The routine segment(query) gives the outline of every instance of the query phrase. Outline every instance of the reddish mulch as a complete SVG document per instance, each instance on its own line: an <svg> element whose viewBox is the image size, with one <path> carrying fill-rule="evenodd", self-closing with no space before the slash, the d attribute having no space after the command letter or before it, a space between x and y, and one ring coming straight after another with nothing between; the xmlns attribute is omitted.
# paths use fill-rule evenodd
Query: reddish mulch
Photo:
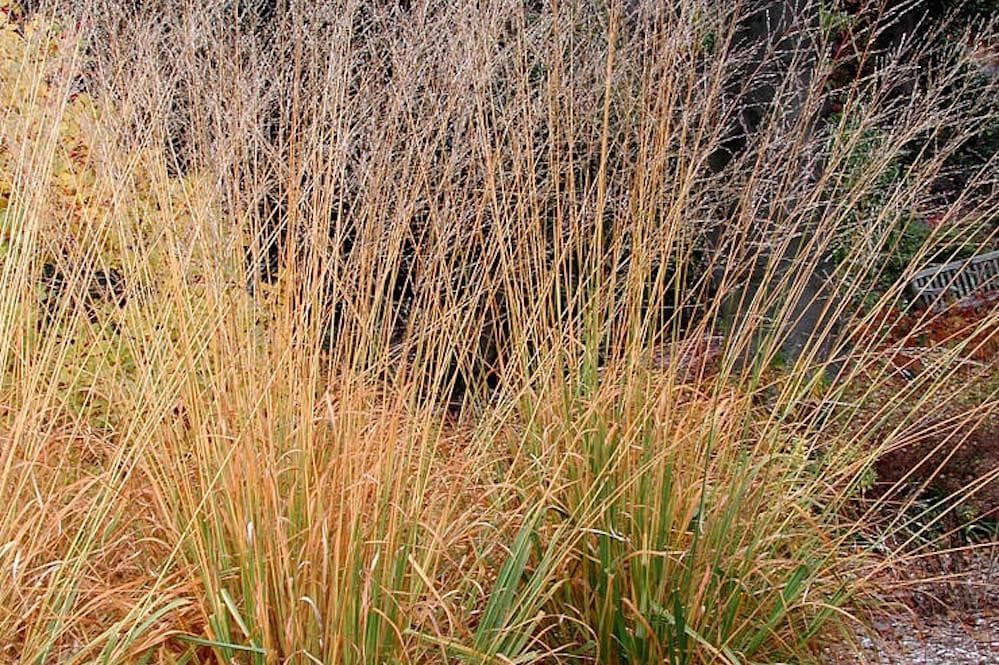
<svg viewBox="0 0 999 665"><path fill-rule="evenodd" d="M925 483L942 496L959 495L976 482L999 469L999 417L991 415L980 425L972 429L967 427L954 431L934 432L932 425L926 429L931 433L908 445L885 454L875 464L878 485L885 491L908 476L904 483L914 488ZM978 515L999 518L999 476L985 484L966 501Z"/></svg>
<svg viewBox="0 0 999 665"><path fill-rule="evenodd" d="M923 309L904 314L897 310L889 309L869 325L857 331L859 337L887 332L884 342L884 347L914 349L939 346L950 346L967 340L965 359L983 362L995 360L999 354L999 326L978 326L979 322L994 313L999 305L999 292L992 292L952 306L940 311L930 311Z"/></svg>
<svg viewBox="0 0 999 665"><path fill-rule="evenodd" d="M999 306L996 293L950 307L942 311L888 312L871 326L873 330L887 331L882 346L887 351L885 357L897 371L885 390L902 390L924 370L925 353L936 349L963 344L962 360L968 362L968 367L957 370L946 383L952 387L952 398L936 412L925 414L910 444L883 454L875 466L878 484L882 493L901 481L911 489L928 488L943 496L960 493L972 484L999 468L999 413L982 413L981 406L995 399L999 378L999 325L983 325ZM999 518L999 478L979 488L968 502L980 514ZM971 421L956 426L949 423L961 420Z"/></svg>

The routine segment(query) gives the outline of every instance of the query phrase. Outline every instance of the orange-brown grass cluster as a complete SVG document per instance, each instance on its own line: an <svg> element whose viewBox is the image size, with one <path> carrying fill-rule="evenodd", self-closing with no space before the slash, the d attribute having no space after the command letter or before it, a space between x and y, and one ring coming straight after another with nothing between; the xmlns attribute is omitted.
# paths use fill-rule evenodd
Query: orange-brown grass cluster
<svg viewBox="0 0 999 665"><path fill-rule="evenodd" d="M831 92L829 37L822 22L792 21L794 50L740 48L744 3L680 2L280 2L274 15L255 14L250 3L79 1L26 12L0 5L0 663L298 663L467 662L729 663L815 660L823 643L843 635L879 567L899 564L905 552L863 546L881 520L854 507L880 454L912 437L924 409L946 399L967 345L994 338L999 314L986 310L915 374L912 400L883 395L895 375L871 367L893 341L883 313L906 304L906 279L957 242L989 246L998 210L993 167L964 174L967 190L942 199L936 188L956 149L997 119L994 80L977 75L962 50L933 47L933 72L920 76L909 65L932 47L920 41L896 53L874 53L875 32L856 31L852 58L882 58L877 70ZM884 289L891 254L910 224L929 215L954 222L935 229ZM749 135L732 142L750 91L777 71L770 102ZM996 408L996 388L967 379L971 399L953 417L971 425ZM900 80L922 86L922 94L899 101ZM834 91L843 112L822 115Z"/></svg>

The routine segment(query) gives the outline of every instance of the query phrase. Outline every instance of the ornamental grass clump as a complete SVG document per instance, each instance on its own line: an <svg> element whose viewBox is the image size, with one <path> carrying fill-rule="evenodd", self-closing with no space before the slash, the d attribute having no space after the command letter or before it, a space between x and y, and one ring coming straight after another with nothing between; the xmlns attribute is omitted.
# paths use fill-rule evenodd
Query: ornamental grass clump
<svg viewBox="0 0 999 665"><path fill-rule="evenodd" d="M971 75L964 52L925 41L874 54L875 27L855 30L853 58L879 58L876 71L839 84L829 36L808 2L761 33L749 7L708 2L537 3L142 3L84 0L23 12L7 3L0 19L0 577L0 662L119 663L618 662L731 663L815 660L822 644L845 636L878 571L908 556L875 512L856 508L878 456L916 436L931 405L951 405L953 422L971 425L996 408L994 361L967 361L997 335L994 309L929 354L909 383L897 390L892 365L904 344L888 321L908 304L907 278L955 246L989 247L996 231L995 160L961 176L964 189L941 196L938 185L959 148L999 121L993 79ZM891 261L906 225L930 216L935 220L902 269ZM951 512L996 477L993 473L948 498ZM931 51L936 67L922 74L908 66ZM904 79L922 91L908 99L892 94ZM956 387L976 394L974 404L952 399Z"/></svg>

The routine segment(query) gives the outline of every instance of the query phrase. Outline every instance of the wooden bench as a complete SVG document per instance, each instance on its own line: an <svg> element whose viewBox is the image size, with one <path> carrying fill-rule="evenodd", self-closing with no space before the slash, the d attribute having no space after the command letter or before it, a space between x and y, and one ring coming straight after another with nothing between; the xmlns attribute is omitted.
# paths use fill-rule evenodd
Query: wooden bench
<svg viewBox="0 0 999 665"><path fill-rule="evenodd" d="M987 294L999 290L999 250L966 259L939 265L932 265L916 273L911 280L909 286L917 305L929 307L940 307L953 300L963 300L973 296Z"/></svg>

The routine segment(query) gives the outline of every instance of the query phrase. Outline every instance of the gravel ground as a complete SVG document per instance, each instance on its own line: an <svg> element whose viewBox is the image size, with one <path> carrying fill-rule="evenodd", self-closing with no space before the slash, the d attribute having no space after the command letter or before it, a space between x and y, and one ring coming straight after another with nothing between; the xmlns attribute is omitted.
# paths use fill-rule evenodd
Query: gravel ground
<svg viewBox="0 0 999 665"><path fill-rule="evenodd" d="M851 653L851 649L832 649L827 653L829 665L875 664L895 665L994 665L999 662L999 616L994 615L939 617L929 620L903 615L888 617L877 622L874 636L858 635L859 653Z"/></svg>
<svg viewBox="0 0 999 665"><path fill-rule="evenodd" d="M870 633L858 630L854 647L843 645L826 650L823 660L828 665L880 664L887 665L999 665L999 547L961 558L957 572L961 577L960 581L943 582L939 581L922 582L906 588L904 592L893 592L889 600L894 610L873 619ZM920 573L911 569L893 576L896 581L912 585Z"/></svg>

